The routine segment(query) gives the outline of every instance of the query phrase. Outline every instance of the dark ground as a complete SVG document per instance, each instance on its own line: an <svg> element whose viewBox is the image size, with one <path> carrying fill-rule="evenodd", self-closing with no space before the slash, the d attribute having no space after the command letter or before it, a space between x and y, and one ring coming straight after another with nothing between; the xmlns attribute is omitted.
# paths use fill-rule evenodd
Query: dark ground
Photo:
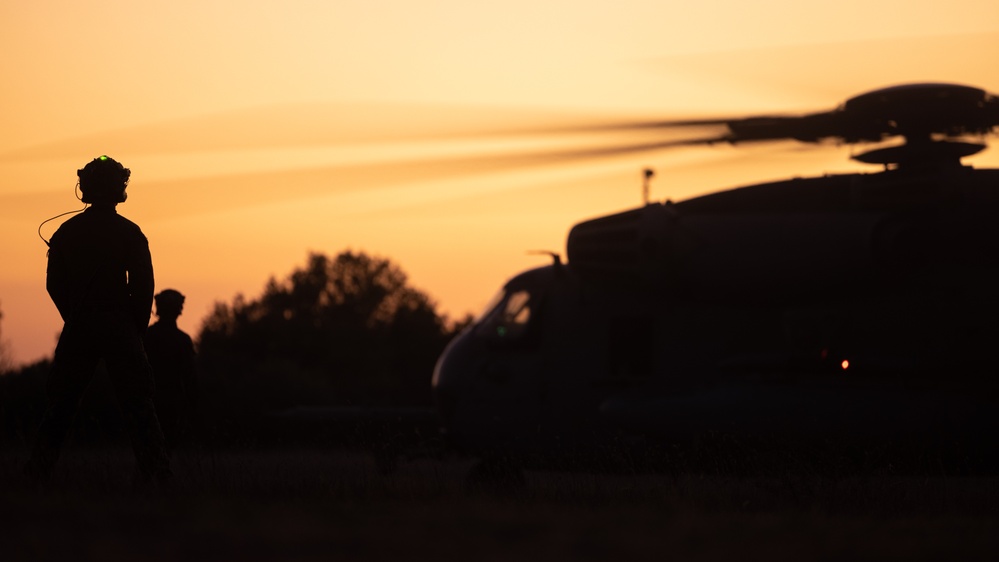
<svg viewBox="0 0 999 562"><path fill-rule="evenodd" d="M106 560L332 560L343 559L580 560L679 559L720 560L993 559L999 548L999 477L856 475L845 477L809 474L737 476L687 474L673 475L603 475L526 472L526 487L505 491L470 489L465 479L470 463L462 460L419 460L402 463L394 474L380 475L371 459L360 453L321 450L183 451L174 458L175 483L171 491L133 490L130 484L133 462L128 449L87 450L67 448L48 487L35 490L19 477L24 451L0 452L0 552L5 560L93 559Z"/></svg>

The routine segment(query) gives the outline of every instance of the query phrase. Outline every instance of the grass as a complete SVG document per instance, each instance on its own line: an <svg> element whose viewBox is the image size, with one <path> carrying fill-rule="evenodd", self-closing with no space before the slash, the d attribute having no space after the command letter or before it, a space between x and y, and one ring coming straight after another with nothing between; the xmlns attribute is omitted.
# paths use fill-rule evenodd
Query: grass
<svg viewBox="0 0 999 562"><path fill-rule="evenodd" d="M401 464L395 474L381 475L370 457L355 452L305 449L186 451L174 457L175 486L169 492L133 491L130 485L133 462L128 449L66 449L49 486L36 491L19 478L24 451L0 452L0 551L6 560L84 559L117 560L373 560L377 559L558 560L768 559L773 560L990 559L999 549L999 478L854 474L841 477L790 470L738 476L699 473L602 475L581 473L526 472L526 487L504 493L469 488L464 480L471 461L457 459L421 460Z"/></svg>

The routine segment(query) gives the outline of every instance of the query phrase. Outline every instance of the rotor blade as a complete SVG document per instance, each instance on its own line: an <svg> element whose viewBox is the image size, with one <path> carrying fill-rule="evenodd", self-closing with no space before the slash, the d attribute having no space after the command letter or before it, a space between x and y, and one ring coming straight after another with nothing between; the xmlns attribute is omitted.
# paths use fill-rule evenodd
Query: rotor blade
<svg viewBox="0 0 999 562"><path fill-rule="evenodd" d="M834 110L796 115L764 115L739 118L609 123L575 130L600 131L650 130L701 126L726 126L730 133L723 140L735 143L739 142L790 139L813 143L826 138L838 138L846 143L877 142L892 136L919 137L932 134L955 136L970 134L988 134L999 126L999 98L979 88L944 83L913 83L878 89L852 97Z"/></svg>
<svg viewBox="0 0 999 562"><path fill-rule="evenodd" d="M723 128L729 130L727 135L717 135L719 141L734 142L791 139L807 142L813 142L819 139L837 134L835 119L838 114L834 111L797 115L768 115L760 116L681 120L625 121L525 131L529 133L588 133L642 131L699 128Z"/></svg>
<svg viewBox="0 0 999 562"><path fill-rule="evenodd" d="M705 119L651 120L630 120L614 121L610 120L600 121L595 120L591 123L582 123L577 125L555 126L544 128L529 128L519 132L526 133L558 134L569 133L586 133L642 131L677 128L704 127L712 127L725 126L735 118L706 118Z"/></svg>
<svg viewBox="0 0 999 562"><path fill-rule="evenodd" d="M836 112L832 111L796 116L766 116L745 118L728 122L727 126L731 132L730 138L732 142L739 142L790 139L806 142L816 142L823 138L836 135L835 122Z"/></svg>
<svg viewBox="0 0 999 562"><path fill-rule="evenodd" d="M659 121L624 121L619 117L553 110L500 107L450 106L387 103L383 104L323 104L289 105L247 109L131 126L9 148L0 152L0 162L79 157L97 150L109 154L169 154L266 148L319 147L357 144L383 144L429 140L433 141L623 131L665 126Z"/></svg>
<svg viewBox="0 0 999 562"><path fill-rule="evenodd" d="M512 166L521 167L571 162L585 159L614 157L679 147L705 145L729 141L728 136L718 136L669 140L608 146L585 147L572 149L553 150L546 152L525 153L499 156L495 161L506 167Z"/></svg>
<svg viewBox="0 0 999 562"><path fill-rule="evenodd" d="M200 209L185 208L181 211L186 214L206 212L222 209L244 208L275 203L386 190L387 193L399 193L396 188L405 190L414 184L484 176L491 179L500 174L561 165L576 165L589 161L600 161L676 147L701 145L720 141L716 137L678 141L637 143L627 145L590 147L544 151L530 151L515 153L391 162L387 163L286 170L259 174L230 176L221 181L216 178L207 178L188 181L169 189L177 198L184 199L181 191L195 192L200 203ZM222 192L215 186L219 183L244 186L237 198Z"/></svg>
<svg viewBox="0 0 999 562"><path fill-rule="evenodd" d="M631 131L697 127L725 127L729 132L706 142L724 142L735 143L757 141L791 139L806 142L813 142L826 137L837 135L834 120L836 116L835 112L821 112L797 116L760 116L720 119L636 122L612 124L576 129L576 131Z"/></svg>
<svg viewBox="0 0 999 562"><path fill-rule="evenodd" d="M703 145L726 141L720 137L704 138L538 150L494 154L402 160L365 164L288 168L255 173L234 173L168 180L148 181L131 187L136 198L144 190L149 198L164 199L149 208L147 217L172 218L291 201L346 194L429 182L524 171L530 169L605 160L678 147ZM0 195L0 217L4 208L11 209L37 208L39 214L44 214L56 192L49 191ZM171 202L197 200L198 206L176 205ZM238 191L232 191L232 186L239 186Z"/></svg>

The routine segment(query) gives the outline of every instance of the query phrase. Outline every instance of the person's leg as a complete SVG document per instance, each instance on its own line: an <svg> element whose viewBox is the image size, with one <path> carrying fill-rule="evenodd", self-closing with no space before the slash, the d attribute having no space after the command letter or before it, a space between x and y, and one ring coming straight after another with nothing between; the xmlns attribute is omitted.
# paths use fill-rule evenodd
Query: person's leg
<svg viewBox="0 0 999 562"><path fill-rule="evenodd" d="M125 333L110 344L105 356L107 369L117 397L136 458L140 474L144 479L152 478L162 482L170 478L171 474L162 431L157 416L153 400L154 386L153 373L137 334Z"/></svg>
<svg viewBox="0 0 999 562"><path fill-rule="evenodd" d="M30 459L25 467L25 473L35 479L47 479L58 459L62 447L83 395L93 377L99 358L94 351L74 340L73 335L64 332L57 347L46 385L48 404L35 438Z"/></svg>

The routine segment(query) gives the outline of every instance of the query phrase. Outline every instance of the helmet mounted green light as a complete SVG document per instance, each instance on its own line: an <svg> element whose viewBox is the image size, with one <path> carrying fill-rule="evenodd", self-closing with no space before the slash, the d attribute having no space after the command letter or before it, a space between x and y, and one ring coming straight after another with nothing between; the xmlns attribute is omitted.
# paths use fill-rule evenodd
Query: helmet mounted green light
<svg viewBox="0 0 999 562"><path fill-rule="evenodd" d="M77 172L84 203L105 202L119 203L124 201L126 197L125 192L130 176L130 170L112 158L106 155L100 155Z"/></svg>

